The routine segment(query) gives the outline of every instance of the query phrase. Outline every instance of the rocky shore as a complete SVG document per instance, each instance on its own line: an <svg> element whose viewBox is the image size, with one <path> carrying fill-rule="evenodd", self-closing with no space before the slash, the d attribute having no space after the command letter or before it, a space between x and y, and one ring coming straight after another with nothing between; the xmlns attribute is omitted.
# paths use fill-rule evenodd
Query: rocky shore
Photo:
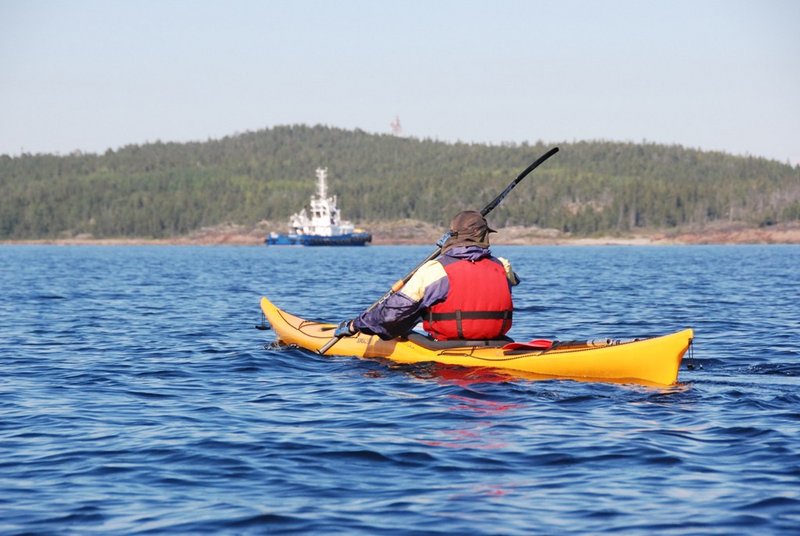
<svg viewBox="0 0 800 536"><path fill-rule="evenodd" d="M644 232L635 234L593 237L575 237L557 230L526 227L508 227L499 229L497 234L492 237L492 243L500 245L638 245L693 244L800 244L800 222L763 227L749 227L742 224L715 225L702 228ZM0 241L5 244L114 245L147 245L151 244L182 245L261 245L269 231L285 232L285 224L264 221L253 227L231 224L227 224L200 229L187 235L162 239L134 238L96 238L89 235L63 236L51 239L15 241ZM434 225L414 220L401 220L389 222L364 222L360 226L373 234L373 245L435 244L443 231Z"/></svg>

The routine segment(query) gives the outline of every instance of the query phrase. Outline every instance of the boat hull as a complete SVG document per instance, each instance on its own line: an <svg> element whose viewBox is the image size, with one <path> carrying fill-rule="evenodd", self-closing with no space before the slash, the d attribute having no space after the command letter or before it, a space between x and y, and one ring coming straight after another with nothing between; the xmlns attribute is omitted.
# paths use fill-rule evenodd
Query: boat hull
<svg viewBox="0 0 800 536"><path fill-rule="evenodd" d="M560 377L588 380L670 385L676 383L682 358L692 344L693 330L686 329L668 335L625 342L616 341L557 344L549 349L505 349L499 346L468 345L444 348L427 347L408 338L398 338L387 341L361 333L340 339L327 353L331 354L369 358L386 358L399 363L437 362L449 365L502 369L512 374ZM280 341L316 352L333 337L335 324L306 320L279 309L266 298L261 298L261 309Z"/></svg>
<svg viewBox="0 0 800 536"><path fill-rule="evenodd" d="M327 236L318 235L272 234L265 239L265 244L270 245L290 245L313 246L363 246L372 241L372 234L365 232L355 232L350 234Z"/></svg>

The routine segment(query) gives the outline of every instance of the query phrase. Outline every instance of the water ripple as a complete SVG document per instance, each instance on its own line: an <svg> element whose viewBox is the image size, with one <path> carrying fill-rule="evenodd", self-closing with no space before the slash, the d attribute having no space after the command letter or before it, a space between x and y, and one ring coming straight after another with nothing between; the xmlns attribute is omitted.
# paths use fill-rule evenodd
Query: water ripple
<svg viewBox="0 0 800 536"><path fill-rule="evenodd" d="M397 278L396 266L414 266L429 248L379 247L340 250L167 247L75 248L3 246L0 284L5 292L0 308L0 534L320 533L365 534L790 534L800 527L800 402L797 342L800 338L796 275L800 252L798 247L497 248L512 260L526 283L514 291L518 309L513 333L565 339L640 336L691 326L696 328L694 356L686 361L678 384L664 388L554 380L532 381L490 370L321 356L294 348L271 345L273 333L256 330L258 296L265 293L287 309L310 318L344 319L366 306Z"/></svg>

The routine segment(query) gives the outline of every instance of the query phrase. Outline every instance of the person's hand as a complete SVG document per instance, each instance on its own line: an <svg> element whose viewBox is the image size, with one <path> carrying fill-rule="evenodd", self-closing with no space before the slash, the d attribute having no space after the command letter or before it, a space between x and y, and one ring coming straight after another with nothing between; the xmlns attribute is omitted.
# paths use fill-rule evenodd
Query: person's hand
<svg viewBox="0 0 800 536"><path fill-rule="evenodd" d="M358 332L353 328L352 324L352 320L343 320L336 329L334 333L335 337L339 338L351 336Z"/></svg>
<svg viewBox="0 0 800 536"><path fill-rule="evenodd" d="M513 270L509 261L502 257L498 257L498 259L502 264L505 270L507 276L512 286L518 285L520 282L520 280L516 273Z"/></svg>

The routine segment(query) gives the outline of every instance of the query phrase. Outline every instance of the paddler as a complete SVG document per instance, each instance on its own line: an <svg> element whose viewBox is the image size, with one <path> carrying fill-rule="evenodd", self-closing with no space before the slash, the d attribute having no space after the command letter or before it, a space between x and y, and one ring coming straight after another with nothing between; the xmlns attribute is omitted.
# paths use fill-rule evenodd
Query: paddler
<svg viewBox="0 0 800 536"><path fill-rule="evenodd" d="M442 254L436 259L425 263L400 290L375 307L364 311L354 319L343 321L334 333L339 338L362 332L387 340L409 333L419 321L423 321L423 327L435 340L449 340L458 339L473 340L502 338L511 327L513 306L511 288L520 282L507 259L493 256L490 251L489 234L494 232L479 211L469 210L458 213L451 221L449 237L442 246Z"/></svg>

